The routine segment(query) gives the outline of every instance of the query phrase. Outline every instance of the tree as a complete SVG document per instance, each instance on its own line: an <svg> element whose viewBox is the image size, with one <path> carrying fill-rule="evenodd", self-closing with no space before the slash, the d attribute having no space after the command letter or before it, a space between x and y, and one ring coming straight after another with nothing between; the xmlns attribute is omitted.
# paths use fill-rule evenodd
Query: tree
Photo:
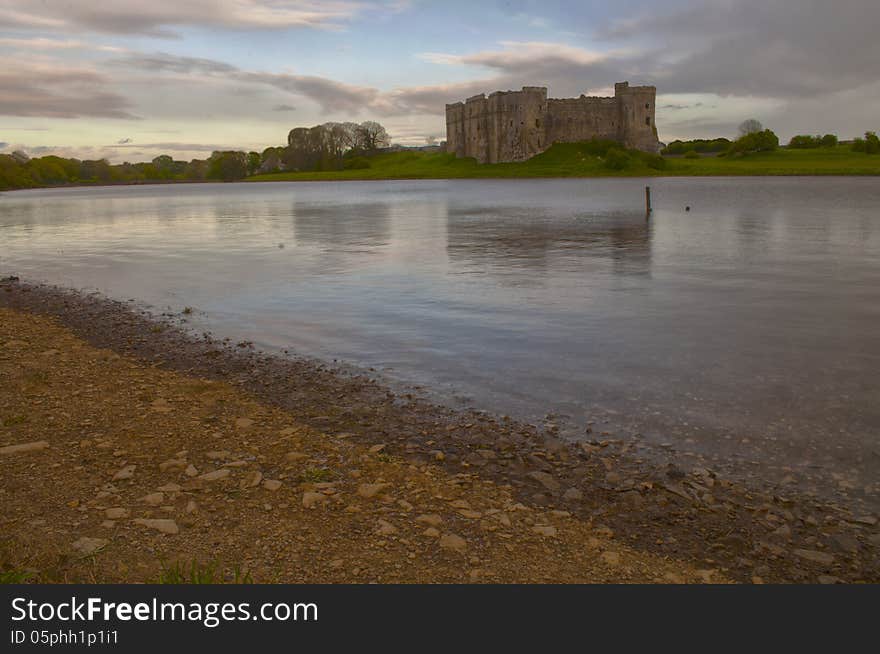
<svg viewBox="0 0 880 654"><path fill-rule="evenodd" d="M367 152L373 152L378 149L390 145L390 137L384 127L376 121L365 121L358 126L357 135L358 148Z"/></svg>
<svg viewBox="0 0 880 654"><path fill-rule="evenodd" d="M738 128L740 136L743 136L764 131L763 126L760 121L753 119L748 119L742 122Z"/></svg>
<svg viewBox="0 0 880 654"><path fill-rule="evenodd" d="M262 161L261 155L257 152L252 151L247 154L247 169L248 175L254 175L259 171Z"/></svg>
<svg viewBox="0 0 880 654"><path fill-rule="evenodd" d="M243 179L247 174L247 158L245 153L240 151L214 151L208 161L208 166L207 177L210 179L218 179L224 181L233 181Z"/></svg>
<svg viewBox="0 0 880 654"><path fill-rule="evenodd" d="M837 147L839 140L837 136L833 134L825 134L821 139L820 144L824 148Z"/></svg>
<svg viewBox="0 0 880 654"><path fill-rule="evenodd" d="M751 152L763 152L776 150L779 145L779 140L777 135L768 128L762 131L745 134L733 143L729 151L733 153L743 154Z"/></svg>

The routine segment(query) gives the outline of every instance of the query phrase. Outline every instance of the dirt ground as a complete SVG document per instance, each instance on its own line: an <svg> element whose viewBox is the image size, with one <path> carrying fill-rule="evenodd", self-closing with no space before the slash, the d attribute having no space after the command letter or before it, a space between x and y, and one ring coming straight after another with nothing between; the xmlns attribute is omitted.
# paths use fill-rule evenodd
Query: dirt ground
<svg viewBox="0 0 880 654"><path fill-rule="evenodd" d="M0 469L2 473L2 562L4 569L30 572L40 582L150 582L162 578L162 568L216 562L219 579L249 578L255 582L675 582L724 581L723 575L674 560L635 551L614 539L610 531L573 517L569 512L529 507L515 501L509 490L471 474L452 475L433 464L413 465L376 447L307 428L288 412L265 405L227 384L154 368L88 345L48 318L0 308L0 417ZM24 444L37 444L24 451L8 451Z"/></svg>

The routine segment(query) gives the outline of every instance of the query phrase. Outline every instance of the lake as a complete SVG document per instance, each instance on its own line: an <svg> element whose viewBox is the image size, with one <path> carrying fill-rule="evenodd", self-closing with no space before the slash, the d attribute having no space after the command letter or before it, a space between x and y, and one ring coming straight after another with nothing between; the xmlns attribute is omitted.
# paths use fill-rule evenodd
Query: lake
<svg viewBox="0 0 880 654"><path fill-rule="evenodd" d="M861 494L876 503L880 452L880 182L875 178L679 178L671 179L481 180L168 185L40 190L0 194L0 272L139 301L159 311L193 309L192 326L270 349L289 348L301 354L375 368L395 383L424 387L435 398L456 406L480 408L558 427L563 435L582 438L628 438L696 462L701 460L785 484L792 473L806 476L807 491ZM646 221L643 202L645 183L652 185L655 213Z"/></svg>

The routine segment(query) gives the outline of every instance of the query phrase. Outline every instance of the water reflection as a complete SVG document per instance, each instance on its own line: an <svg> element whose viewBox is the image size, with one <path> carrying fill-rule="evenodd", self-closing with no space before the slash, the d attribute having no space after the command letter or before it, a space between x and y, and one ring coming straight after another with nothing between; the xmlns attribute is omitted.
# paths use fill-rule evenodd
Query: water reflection
<svg viewBox="0 0 880 654"><path fill-rule="evenodd" d="M566 216L536 216L534 211L515 207L475 209L456 208L449 211L447 219L447 252L452 263L458 264L470 272L494 275L502 283L522 283L529 280L536 281L555 272L588 272L598 264L610 260L615 274L649 276L651 269L651 226L642 213L600 212Z"/></svg>

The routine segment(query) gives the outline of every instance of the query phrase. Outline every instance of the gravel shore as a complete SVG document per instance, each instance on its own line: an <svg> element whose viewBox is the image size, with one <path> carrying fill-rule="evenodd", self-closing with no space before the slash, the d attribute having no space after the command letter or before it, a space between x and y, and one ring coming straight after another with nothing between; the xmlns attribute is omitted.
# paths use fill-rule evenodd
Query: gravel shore
<svg viewBox="0 0 880 654"><path fill-rule="evenodd" d="M880 582L880 531L876 517L777 488L746 488L708 469L684 470L639 459L629 444L597 434L592 442L568 443L525 424L479 412L452 410L390 389L374 378L300 358L272 355L186 331L183 316L157 318L131 305L68 290L7 279L0 283L0 368L5 383L0 391L0 464L4 506L1 563L9 569L32 569L40 580L154 581L164 563L216 560L227 576L243 569L255 581L727 582Z"/></svg>

